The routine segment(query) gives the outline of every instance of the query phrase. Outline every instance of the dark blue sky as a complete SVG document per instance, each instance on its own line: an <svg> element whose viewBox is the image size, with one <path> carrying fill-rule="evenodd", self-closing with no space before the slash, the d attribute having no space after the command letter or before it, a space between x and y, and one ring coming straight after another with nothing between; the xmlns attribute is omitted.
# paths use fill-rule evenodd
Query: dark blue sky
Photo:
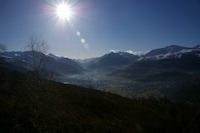
<svg viewBox="0 0 200 133"><path fill-rule="evenodd" d="M47 42L50 48L49 51L56 54L73 58L81 58L99 56L111 50L120 50L124 51L128 50L139 51L145 51L170 45L178 45L191 47L197 44L200 44L200 0L67 0L74 4L73 11L75 14L70 21L64 24L59 22L59 20L52 11L54 4L60 0L0 0L0 42L5 44L9 50L24 50L24 48L28 39L31 35L35 35L39 36ZM81 37L85 39L87 46L82 44L80 40L81 38L76 35L76 31L80 31Z"/></svg>

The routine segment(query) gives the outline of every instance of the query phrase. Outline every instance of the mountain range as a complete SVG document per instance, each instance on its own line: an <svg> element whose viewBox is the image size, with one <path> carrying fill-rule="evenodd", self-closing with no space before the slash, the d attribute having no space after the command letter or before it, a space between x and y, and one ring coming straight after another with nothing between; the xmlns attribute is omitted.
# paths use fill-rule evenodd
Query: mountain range
<svg viewBox="0 0 200 133"><path fill-rule="evenodd" d="M55 80L61 82L68 83L101 90L118 94L123 96L130 97L147 97L151 96L158 97L162 97L166 96L174 98L174 96L170 96L177 94L173 88L180 85L185 82L192 83L190 79L199 79L200 69L200 46L198 45L192 48L185 47L173 45L164 48L156 49L152 50L144 55L137 55L131 54L127 52L111 52L99 57L81 60L69 59L70 58L61 57L51 54L45 55L41 53L36 53L44 56L46 61L45 65L47 70L55 72ZM24 52L6 52L2 55L4 58L4 65L16 70L26 73L26 72L31 70L31 51L26 51ZM185 96L187 91L186 90L184 94ZM200 93L196 93L197 95Z"/></svg>
<svg viewBox="0 0 200 133"><path fill-rule="evenodd" d="M45 64L46 69L50 71L55 71L58 75L73 74L81 73L83 70L81 66L78 63L71 59L62 57L59 57L52 54L45 55L45 54L37 52L35 52L35 56L36 54L38 58L37 57L38 61L41 57L43 57L43 61ZM13 67L14 70L17 67L22 69L20 70L26 72L31 70L31 66L33 61L32 54L32 52L30 51L27 51L23 52L6 52L3 54L6 62L7 64L11 64Z"/></svg>

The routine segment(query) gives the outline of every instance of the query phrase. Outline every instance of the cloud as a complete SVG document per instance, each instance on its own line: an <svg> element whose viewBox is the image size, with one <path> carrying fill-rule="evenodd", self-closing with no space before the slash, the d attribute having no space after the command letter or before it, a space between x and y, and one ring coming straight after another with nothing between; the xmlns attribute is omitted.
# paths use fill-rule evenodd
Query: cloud
<svg viewBox="0 0 200 133"><path fill-rule="evenodd" d="M145 54L149 52L150 51L134 51L129 49L129 50L124 51L130 54L137 55L139 55L140 56ZM116 50L112 49L109 51L115 53L120 52L120 50ZM122 50L121 52L123 52Z"/></svg>
<svg viewBox="0 0 200 133"><path fill-rule="evenodd" d="M150 51L137 51L127 50L126 52L130 54L139 55L143 55L147 53L148 52Z"/></svg>
<svg viewBox="0 0 200 133"><path fill-rule="evenodd" d="M130 54L134 54L135 53L131 50L127 50L126 52Z"/></svg>

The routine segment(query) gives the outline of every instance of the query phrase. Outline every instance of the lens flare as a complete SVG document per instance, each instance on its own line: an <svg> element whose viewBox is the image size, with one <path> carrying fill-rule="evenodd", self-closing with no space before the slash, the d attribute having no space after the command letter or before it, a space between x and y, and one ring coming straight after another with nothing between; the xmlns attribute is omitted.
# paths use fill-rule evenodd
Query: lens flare
<svg viewBox="0 0 200 133"><path fill-rule="evenodd" d="M85 44L83 43L85 43L85 39L83 38L81 38L81 43Z"/></svg>
<svg viewBox="0 0 200 133"><path fill-rule="evenodd" d="M81 34L78 30L76 33L77 36L80 36Z"/></svg>

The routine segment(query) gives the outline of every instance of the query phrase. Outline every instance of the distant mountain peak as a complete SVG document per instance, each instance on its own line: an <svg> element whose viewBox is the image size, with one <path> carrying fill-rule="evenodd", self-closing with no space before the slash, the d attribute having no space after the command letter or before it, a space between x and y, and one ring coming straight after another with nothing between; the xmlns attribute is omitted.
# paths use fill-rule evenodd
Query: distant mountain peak
<svg viewBox="0 0 200 133"><path fill-rule="evenodd" d="M155 56L162 55L170 53L172 53L180 51L184 49L191 49L186 47L175 45L171 45L164 48L161 48L152 50L144 56Z"/></svg>
<svg viewBox="0 0 200 133"><path fill-rule="evenodd" d="M122 51L115 52L111 51L111 52L106 54L103 56L101 57L110 56L120 56L126 58L134 58L132 57L136 58L134 57L140 57L138 55L132 54L128 52L124 51L126 52Z"/></svg>
<svg viewBox="0 0 200 133"><path fill-rule="evenodd" d="M200 44L197 45L192 48L199 49L200 49Z"/></svg>
<svg viewBox="0 0 200 133"><path fill-rule="evenodd" d="M193 55L199 57L200 47L200 45L194 46L196 47L190 48L176 45L172 45L170 46L166 46L168 47L153 50L148 53L143 57L142 57L138 60L157 60L173 58L178 58L178 59L182 58L183 55L189 55L187 54Z"/></svg>
<svg viewBox="0 0 200 133"><path fill-rule="evenodd" d="M170 51L170 50L173 51L179 51L183 49L189 49L189 48L177 45L171 45L164 48L167 49Z"/></svg>
<svg viewBox="0 0 200 133"><path fill-rule="evenodd" d="M169 45L165 47L168 48L174 48L178 47L182 47L184 46L174 45Z"/></svg>

